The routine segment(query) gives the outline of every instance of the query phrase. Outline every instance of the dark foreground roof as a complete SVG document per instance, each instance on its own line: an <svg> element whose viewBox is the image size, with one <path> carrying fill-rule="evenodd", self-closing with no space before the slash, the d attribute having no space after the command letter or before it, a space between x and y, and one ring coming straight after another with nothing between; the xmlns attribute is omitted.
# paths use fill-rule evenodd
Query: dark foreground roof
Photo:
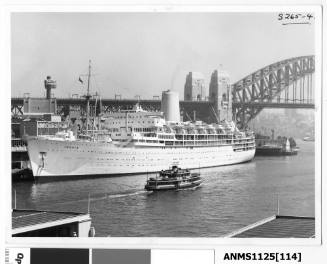
<svg viewBox="0 0 327 264"><path fill-rule="evenodd" d="M91 220L89 215L84 213L68 212L45 211L35 210L28 210L14 209L12 212L12 225L13 233L18 233L23 232L60 225L70 223L83 221L87 221Z"/></svg>
<svg viewBox="0 0 327 264"><path fill-rule="evenodd" d="M246 238L310 238L315 236L315 218L313 217L282 216L277 215L266 219L246 227L227 235L227 237Z"/></svg>

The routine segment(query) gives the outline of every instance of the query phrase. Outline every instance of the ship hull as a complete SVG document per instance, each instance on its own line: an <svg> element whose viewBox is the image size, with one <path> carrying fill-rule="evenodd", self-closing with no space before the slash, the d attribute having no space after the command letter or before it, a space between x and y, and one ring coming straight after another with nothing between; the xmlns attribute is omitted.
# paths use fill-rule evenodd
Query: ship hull
<svg viewBox="0 0 327 264"><path fill-rule="evenodd" d="M70 178L88 176L88 177L105 176L114 176L156 172L165 169L174 164L178 164L181 167L190 169L195 168L212 167L235 164L249 161L254 158L255 148L239 151L234 151L232 145L203 147L117 147L111 143L88 142L74 141L60 141L36 138L28 139L28 152L34 177L37 178Z"/></svg>

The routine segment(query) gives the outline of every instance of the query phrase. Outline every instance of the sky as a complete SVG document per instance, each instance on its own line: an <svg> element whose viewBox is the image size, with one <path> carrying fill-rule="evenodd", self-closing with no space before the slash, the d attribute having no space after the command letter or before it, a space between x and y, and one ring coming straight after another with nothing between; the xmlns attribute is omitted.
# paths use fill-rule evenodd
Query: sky
<svg viewBox="0 0 327 264"><path fill-rule="evenodd" d="M283 26L276 13L160 13L13 13L11 19L12 96L22 96L25 92L35 97L42 97L46 93L42 82L48 74L57 81L57 88L54 92L56 97L66 97L76 94L86 94L86 78L84 77L84 85L78 81L80 74L87 74L88 60L92 60L91 94L100 93L103 98L112 98L117 94L121 94L122 98L133 98L138 94L143 99L150 99L169 89L179 92L180 98L183 99L186 74L191 71L203 73L208 94L211 73L216 69L222 69L229 72L232 83L261 68L275 62L292 57L314 54L314 25L291 25Z"/></svg>

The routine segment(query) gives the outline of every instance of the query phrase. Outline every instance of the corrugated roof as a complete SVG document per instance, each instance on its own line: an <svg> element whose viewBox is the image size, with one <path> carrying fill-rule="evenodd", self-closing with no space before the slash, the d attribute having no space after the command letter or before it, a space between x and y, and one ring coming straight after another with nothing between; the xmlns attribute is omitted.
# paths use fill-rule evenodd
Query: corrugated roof
<svg viewBox="0 0 327 264"><path fill-rule="evenodd" d="M58 212L50 211L28 210L18 210L14 209L12 212L12 228L15 229L30 226L38 225L40 224L53 222L62 220L66 220L71 218L75 218L79 216L83 216L87 214L72 212Z"/></svg>
<svg viewBox="0 0 327 264"><path fill-rule="evenodd" d="M229 237L245 238L305 238L315 237L315 217L307 217L285 216L276 216L271 219L267 219L267 221L259 222L256 226L256 224L251 225L240 230L232 233Z"/></svg>

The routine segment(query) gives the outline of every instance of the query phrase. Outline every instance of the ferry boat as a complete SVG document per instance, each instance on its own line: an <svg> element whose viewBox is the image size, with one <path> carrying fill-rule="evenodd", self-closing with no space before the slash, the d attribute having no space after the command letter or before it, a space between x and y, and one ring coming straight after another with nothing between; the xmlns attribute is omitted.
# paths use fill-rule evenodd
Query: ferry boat
<svg viewBox="0 0 327 264"><path fill-rule="evenodd" d="M200 186L202 182L202 180L199 173L192 173L187 169L181 169L177 166L173 166L172 169L167 170L163 170L159 173L159 177L153 178L148 179L145 188L148 191L176 190L194 188Z"/></svg>
<svg viewBox="0 0 327 264"><path fill-rule="evenodd" d="M27 137L27 148L34 177L38 179L49 179L53 177L59 177L63 179L69 177L87 176L89 177L128 174L137 174L149 172L157 172L168 165L178 163L181 167L190 168L212 167L235 164L249 161L253 159L255 152L255 137L251 131L240 131L232 121L223 121L216 124L206 124L202 122L182 122L178 120L180 116L178 98L171 92L164 92L162 100L163 112L145 111L139 105L135 105L133 109L110 113L101 117L100 128L95 131L90 125L88 108L90 96L88 87L86 98L87 102L86 115L86 127L82 133L75 135L69 131L65 134L50 136ZM166 99L165 95L169 95Z"/></svg>
<svg viewBox="0 0 327 264"><path fill-rule="evenodd" d="M315 141L315 137L314 130L313 131L306 133L305 138L304 136L302 140L305 141Z"/></svg>

